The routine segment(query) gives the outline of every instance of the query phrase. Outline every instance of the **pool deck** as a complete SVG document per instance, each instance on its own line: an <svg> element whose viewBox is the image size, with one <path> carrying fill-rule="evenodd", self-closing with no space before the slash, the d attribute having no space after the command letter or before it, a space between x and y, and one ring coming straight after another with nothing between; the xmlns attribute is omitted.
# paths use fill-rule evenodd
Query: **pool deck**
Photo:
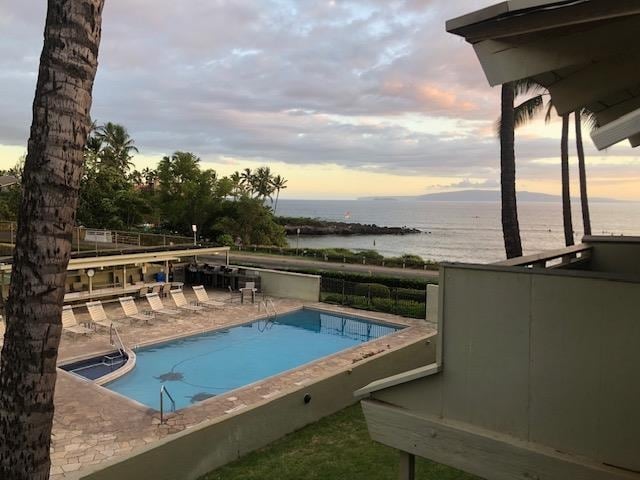
<svg viewBox="0 0 640 480"><path fill-rule="evenodd" d="M55 480L77 478L84 469L129 454L140 448L205 421L230 415L264 402L270 398L292 391L315 381L348 369L354 364L366 358L403 347L435 333L435 325L426 322L391 315L352 309L321 303L307 303L296 300L273 298L279 315L305 306L407 326L402 330L253 384L211 398L170 415L165 424L160 424L158 412L67 372L58 370L55 399L55 412L51 451L51 478ZM118 329L125 345L132 346L157 343L169 339L245 323L264 316L264 312L258 312L257 304L231 303L222 310L208 310L205 314L185 312L174 320L156 320L151 326L122 324ZM59 363L111 350L108 333L104 330L87 337L64 335L60 346ZM115 319L123 318L118 303L104 304L107 317ZM79 307L75 315L80 322L88 320L88 314ZM210 296L228 300L228 294L211 291ZM166 307L173 307L171 299L164 299ZM185 291L189 300L195 299Z"/></svg>

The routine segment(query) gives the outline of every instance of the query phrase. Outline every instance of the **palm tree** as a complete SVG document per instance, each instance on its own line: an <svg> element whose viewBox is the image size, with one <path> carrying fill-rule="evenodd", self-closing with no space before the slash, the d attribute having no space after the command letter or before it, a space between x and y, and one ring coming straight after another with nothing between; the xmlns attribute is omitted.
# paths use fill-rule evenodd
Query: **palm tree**
<svg viewBox="0 0 640 480"><path fill-rule="evenodd" d="M499 132L501 152L501 184L502 222L504 243L507 258L512 258L522 256L522 248L517 211L516 186L515 145L515 114L514 105L516 90L514 83L507 83L502 86L501 103L501 117L499 123Z"/></svg>
<svg viewBox="0 0 640 480"><path fill-rule="evenodd" d="M104 0L59 0L49 3L44 32L44 40L33 106L33 115L23 180L24 188L18 218L18 227L6 313L6 334L0 364L0 479L48 479L50 470L50 441L54 410L53 402L57 359L61 333L61 317L66 277L86 143L91 121L89 117L101 30L101 19Z"/></svg>
<svg viewBox="0 0 640 480"><path fill-rule="evenodd" d="M242 182L242 175L237 171L236 171L230 175L230 179L232 183L232 193L235 201L241 195L243 191Z"/></svg>
<svg viewBox="0 0 640 480"><path fill-rule="evenodd" d="M105 146L102 151L101 160L103 163L116 169L125 175L133 165L132 159L133 157L132 152L138 153L139 151L135 146L133 140L124 126L110 122L98 128L96 136L101 139Z"/></svg>
<svg viewBox="0 0 640 480"><path fill-rule="evenodd" d="M264 202L267 198L272 199L272 195L275 190L272 184L273 178L269 167L267 166L257 168L254 177L254 187L255 193L257 198L261 198Z"/></svg>
<svg viewBox="0 0 640 480"><path fill-rule="evenodd" d="M561 156L562 195L562 203L563 221L565 241L566 246L574 245L570 192L569 165L568 137L569 129L569 114L564 114L562 117Z"/></svg>
<svg viewBox="0 0 640 480"><path fill-rule="evenodd" d="M255 176L250 168L245 168L240 175L241 177L241 183L244 187L247 192L252 193L254 192L255 180Z"/></svg>
<svg viewBox="0 0 640 480"><path fill-rule="evenodd" d="M589 114L590 113L578 110L575 113L576 145L578 161L580 192L583 225L584 235L592 235L587 189L585 157L582 135L582 114L585 113ZM589 115L592 124L595 121L593 116Z"/></svg>
<svg viewBox="0 0 640 480"><path fill-rule="evenodd" d="M274 214L276 213L278 204L279 196L280 191L285 189L288 187L286 186L287 180L279 174L272 179L271 184L273 188L274 188L276 192L276 196L274 208Z"/></svg>

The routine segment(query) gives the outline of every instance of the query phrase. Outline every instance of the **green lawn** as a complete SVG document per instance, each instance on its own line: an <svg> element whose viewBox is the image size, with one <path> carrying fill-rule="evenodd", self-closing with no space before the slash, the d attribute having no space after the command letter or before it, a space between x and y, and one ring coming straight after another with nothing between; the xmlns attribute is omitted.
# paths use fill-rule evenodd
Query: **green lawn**
<svg viewBox="0 0 640 480"><path fill-rule="evenodd" d="M368 435L365 421L359 403L289 435L264 448L249 454L236 461L206 475L201 480L351 480L383 480L396 479L398 475L398 453L394 450L373 442ZM417 459L417 480L470 480L478 478L453 469L424 460Z"/></svg>

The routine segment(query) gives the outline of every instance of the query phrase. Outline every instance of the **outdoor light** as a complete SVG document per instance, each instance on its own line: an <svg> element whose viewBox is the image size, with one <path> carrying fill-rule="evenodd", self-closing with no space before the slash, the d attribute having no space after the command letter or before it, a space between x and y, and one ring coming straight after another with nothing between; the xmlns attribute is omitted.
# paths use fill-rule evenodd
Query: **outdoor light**
<svg viewBox="0 0 640 480"><path fill-rule="evenodd" d="M88 269L86 273L88 277L93 277L95 274L95 270L93 269Z"/></svg>

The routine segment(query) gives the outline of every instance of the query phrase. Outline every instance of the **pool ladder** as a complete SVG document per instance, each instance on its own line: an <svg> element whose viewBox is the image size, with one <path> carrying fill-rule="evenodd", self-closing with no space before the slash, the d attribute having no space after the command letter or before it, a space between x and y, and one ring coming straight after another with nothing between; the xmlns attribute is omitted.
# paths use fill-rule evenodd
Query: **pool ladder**
<svg viewBox="0 0 640 480"><path fill-rule="evenodd" d="M271 298L267 298L262 300L259 304L258 309L259 313L261 311L261 307L264 306L265 311L268 315L269 313L269 307L271 307L273 313L272 317L268 317L269 319L273 321L273 320L277 319L277 310L273 301Z"/></svg>
<svg viewBox="0 0 640 480"><path fill-rule="evenodd" d="M172 396L163 384L160 389L160 423L163 424L164 422L164 395L168 398L171 404L171 412L175 412L176 406L175 401Z"/></svg>
<svg viewBox="0 0 640 480"><path fill-rule="evenodd" d="M124 358L126 349L118 331L116 327L112 323L110 326L110 344L118 349L121 357Z"/></svg>

